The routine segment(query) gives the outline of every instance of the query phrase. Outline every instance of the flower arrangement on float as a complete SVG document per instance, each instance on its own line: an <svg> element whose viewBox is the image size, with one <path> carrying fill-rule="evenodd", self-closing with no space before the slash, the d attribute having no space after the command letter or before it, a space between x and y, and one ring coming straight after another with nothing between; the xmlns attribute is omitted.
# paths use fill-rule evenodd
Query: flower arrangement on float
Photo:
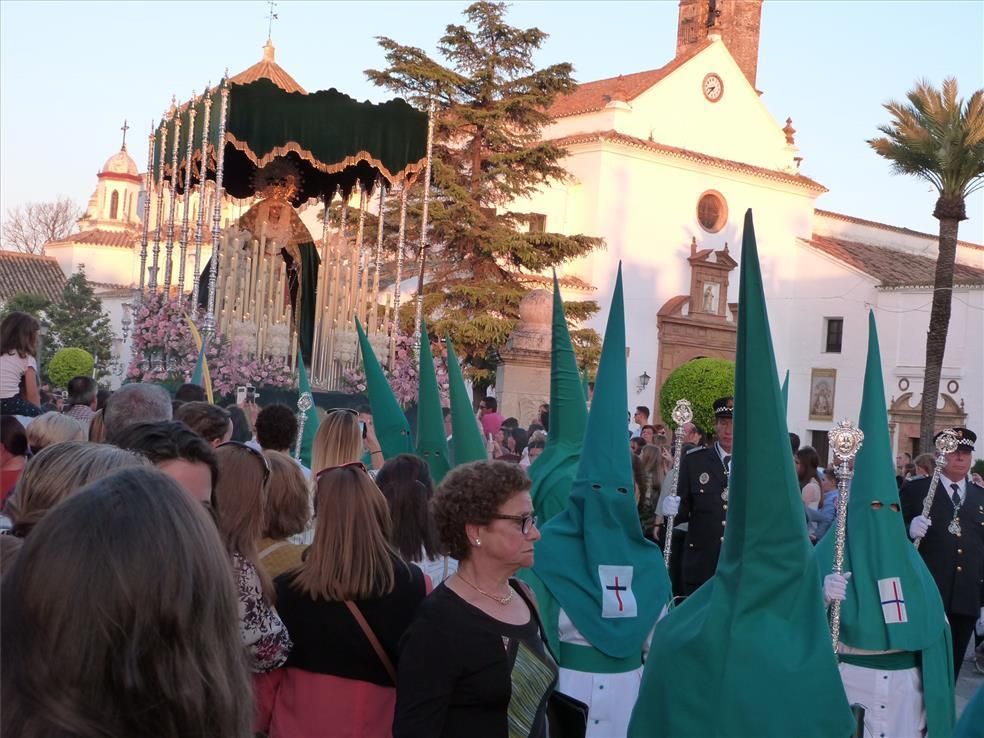
<svg viewBox="0 0 984 738"><path fill-rule="evenodd" d="M395 396L400 405L405 408L417 402L419 379L417 348L412 336L398 334L396 341L396 356L394 372L388 373L389 382ZM446 350L443 344L432 343L436 376L443 403L448 404L448 374L446 360ZM354 367L343 369L341 376L341 383L346 390L355 393L365 393L367 388L365 375L360 360ZM385 368L388 366L388 341L384 340L373 346L381 365Z"/></svg>
<svg viewBox="0 0 984 738"><path fill-rule="evenodd" d="M189 380L194 370L199 353L187 319L188 311L185 301L167 298L164 294L152 294L146 296L134 313L132 340L132 358L126 373L128 381L180 384ZM284 388L294 386L295 378L286 356L256 356L245 351L240 342L216 332L207 342L206 353L213 389L218 394L232 394L237 386L273 387Z"/></svg>

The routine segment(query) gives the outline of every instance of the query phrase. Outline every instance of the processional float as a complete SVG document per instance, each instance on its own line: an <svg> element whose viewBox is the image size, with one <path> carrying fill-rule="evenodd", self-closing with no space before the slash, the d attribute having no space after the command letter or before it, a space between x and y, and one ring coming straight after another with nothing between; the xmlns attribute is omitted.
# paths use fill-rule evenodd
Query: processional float
<svg viewBox="0 0 984 738"><path fill-rule="evenodd" d="M354 318L366 326L377 355L394 357L406 230L408 188L429 169L429 115L398 99L379 104L359 102L333 89L307 94L273 63L273 50L268 41L264 58L292 84L286 84L275 75L227 78L180 105L175 100L149 137L143 227L140 250L139 295L160 292L185 300L203 312L202 327L207 334L222 333L257 358L279 358L293 367L299 349L316 387L337 389L343 371L356 365L358 354ZM392 196L401 198L395 281L391 297L381 293L384 204ZM312 236L295 209L316 199L325 207L320 243ZM223 204L235 200L249 209L236 222L223 221ZM376 236L366 233L365 219L370 210L377 216ZM211 241L212 255L202 271L201 252L206 239ZM186 276L189 245L194 249L193 279ZM335 223L328 222L333 202L340 202L340 215ZM157 215L151 228L151 199Z"/></svg>

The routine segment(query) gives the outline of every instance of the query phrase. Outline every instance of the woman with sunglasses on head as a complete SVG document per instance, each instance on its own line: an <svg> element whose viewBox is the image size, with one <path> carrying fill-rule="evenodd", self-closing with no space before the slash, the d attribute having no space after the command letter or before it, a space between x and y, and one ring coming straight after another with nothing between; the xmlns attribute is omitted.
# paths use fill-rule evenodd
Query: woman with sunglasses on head
<svg viewBox="0 0 984 738"><path fill-rule="evenodd" d="M394 738L438 737L503 738L507 736L546 737L546 705L557 679L557 665L546 649L535 606L525 586L512 578L518 569L533 565L533 545L540 537L533 511L529 479L517 464L494 461L469 463L453 469L442 481L434 500L435 519L443 543L459 561L457 573L435 589L423 604L401 647Z"/></svg>
<svg viewBox="0 0 984 738"><path fill-rule="evenodd" d="M257 544L264 532L264 516L270 479L270 464L262 453L244 444L230 441L219 445L215 453L219 470L219 478L214 491L217 510L216 520L220 533L231 556L239 593L240 633L248 652L250 667L255 674L269 672L284 663L291 646L291 641L281 619L274 609L274 591L272 581L260 563Z"/></svg>
<svg viewBox="0 0 984 738"><path fill-rule="evenodd" d="M426 594L424 577L419 568L405 564L390 542L390 517L386 501L360 462L323 469L318 475L315 503L315 538L299 568L276 578L278 608L295 644L284 667L273 674L280 679L269 693L273 700L261 704L257 731L268 731L270 738L299 738L329 734L335 738L390 738L395 704L395 666L399 643Z"/></svg>
<svg viewBox="0 0 984 738"><path fill-rule="evenodd" d="M383 455L372 425L371 416L363 420L355 409L347 408L336 408L328 412L321 422L312 447L312 471L328 468L362 460L364 453L368 453L371 460L370 466L374 471L380 469L383 463Z"/></svg>

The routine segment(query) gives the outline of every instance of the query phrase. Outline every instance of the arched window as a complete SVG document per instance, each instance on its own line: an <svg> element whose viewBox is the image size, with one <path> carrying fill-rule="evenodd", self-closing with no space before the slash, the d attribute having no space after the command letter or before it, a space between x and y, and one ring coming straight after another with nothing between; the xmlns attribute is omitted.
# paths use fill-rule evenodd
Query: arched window
<svg viewBox="0 0 984 738"><path fill-rule="evenodd" d="M109 218L113 220L117 219L118 215L119 203L119 192L114 190L111 197L110 208L110 213Z"/></svg>

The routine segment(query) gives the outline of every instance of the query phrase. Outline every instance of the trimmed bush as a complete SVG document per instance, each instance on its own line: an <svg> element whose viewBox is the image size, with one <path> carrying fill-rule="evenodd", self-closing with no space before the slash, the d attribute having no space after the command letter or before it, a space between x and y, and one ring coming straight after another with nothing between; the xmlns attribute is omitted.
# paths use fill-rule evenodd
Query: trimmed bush
<svg viewBox="0 0 984 738"><path fill-rule="evenodd" d="M47 376L55 387L66 388L70 380L77 376L84 376L91 377L94 369L94 357L89 353L81 348L62 348L54 354L48 366Z"/></svg>
<svg viewBox="0 0 984 738"><path fill-rule="evenodd" d="M694 421L705 433L714 429L713 401L734 394L735 361L713 358L699 358L691 361L677 368L667 379L660 391L660 414L667 427L675 429L671 414L678 399L687 399L692 405L694 412Z"/></svg>

